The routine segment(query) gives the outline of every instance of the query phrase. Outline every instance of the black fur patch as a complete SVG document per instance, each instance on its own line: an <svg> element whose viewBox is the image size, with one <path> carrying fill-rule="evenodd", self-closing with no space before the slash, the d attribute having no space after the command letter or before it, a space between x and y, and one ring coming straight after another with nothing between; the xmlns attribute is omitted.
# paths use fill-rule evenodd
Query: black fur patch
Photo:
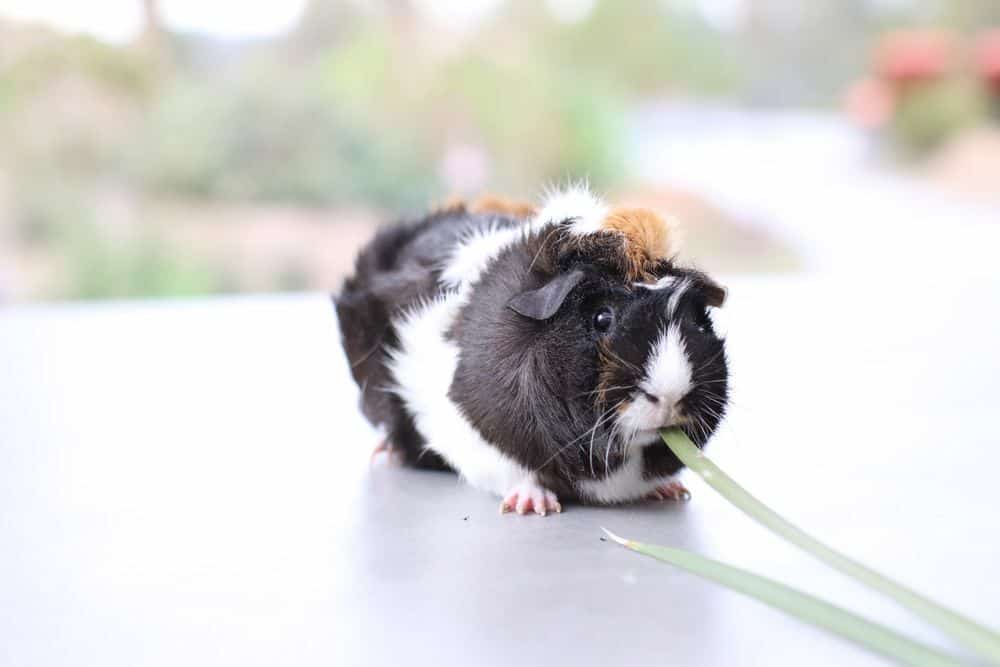
<svg viewBox="0 0 1000 667"><path fill-rule="evenodd" d="M501 252L479 279L448 334L461 353L448 395L483 437L526 468L538 471L540 482L564 498L576 497L576 481L606 477L622 464L626 445L613 432L614 415L621 402L634 399L643 369L658 334L670 324L679 327L693 368L693 389L682 404L692 422L684 428L696 443L702 446L720 422L729 393L724 344L712 331L706 308L721 302L720 289L705 276L661 260L649 266L647 279L670 275L686 278L690 285L668 322L666 304L672 294L670 288L655 291L636 288L628 277L619 234L599 233L582 238L569 234L568 221L526 235ZM440 293L440 269L462 236L490 225L521 225L524 221L469 213L462 207L384 229L359 255L356 271L335 300L344 343L354 377L362 390L361 407L373 424L386 426L391 442L411 465L447 469L447 464L435 454L423 451L424 441L401 399L385 389L392 384L385 352L399 343L392 321L403 310ZM525 317L507 306L513 298L548 284L558 275L577 270L584 274L551 317L542 320ZM659 477L676 472L682 466L665 446L650 446L643 451L645 475ZM596 311L610 307L615 312L615 327L609 331L598 331L593 322Z"/></svg>
<svg viewBox="0 0 1000 667"><path fill-rule="evenodd" d="M453 207L432 214L418 221L402 222L383 228L358 256L354 275L347 279L334 302L340 324L342 342L355 380L361 389L361 409L373 425L386 427L387 438L408 463L422 467L448 469L447 464L433 452L423 450L424 441L399 397L386 390L394 383L387 367L387 352L399 343L392 321L402 311L439 292L440 267L454 246L463 235L494 225L502 226L520 224L518 220L490 215L471 215L462 207Z"/></svg>
<svg viewBox="0 0 1000 667"><path fill-rule="evenodd" d="M555 276L551 262L536 261L549 234L544 233L527 238L502 252L474 289L468 305L461 310L451 332L462 353L449 395L486 440L497 444L507 455L531 470L538 470L541 482L560 495L575 496L572 482L582 477L584 463L576 446L567 446L591 426L592 401L582 395L585 387L594 386L597 371L591 335L578 325L582 289L576 287L553 318L542 321L525 317L506 307L512 296L543 287Z"/></svg>
<svg viewBox="0 0 1000 667"><path fill-rule="evenodd" d="M587 478L599 479L611 473L623 463L626 443L617 438L612 427L616 409L635 395L654 340L669 324L679 327L693 367L693 390L683 403L692 420L689 433L694 441L702 445L717 426L727 399L727 380L724 344L711 330L704 276L663 263L657 265L662 274L684 277L691 286L679 301L672 320L667 319L667 304L673 291L636 289L616 272L612 239L594 240L586 248L573 239L565 243L558 225L516 243L502 253L476 286L468 304L461 310L451 333L462 354L449 395L483 436L525 467L538 471L542 483L563 496L576 496L575 482ZM557 273L581 270L585 276L552 318L541 321L523 316L504 306L513 297L548 284ZM665 446L647 448L645 475L657 477L675 473L681 465ZM595 330L593 319L598 309L612 307L619 317L615 329L606 335Z"/></svg>

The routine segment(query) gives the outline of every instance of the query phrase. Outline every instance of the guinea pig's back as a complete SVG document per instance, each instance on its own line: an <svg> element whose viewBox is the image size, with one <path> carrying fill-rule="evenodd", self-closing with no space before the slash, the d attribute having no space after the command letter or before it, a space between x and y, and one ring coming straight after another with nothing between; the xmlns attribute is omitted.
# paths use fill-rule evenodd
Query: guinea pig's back
<svg viewBox="0 0 1000 667"><path fill-rule="evenodd" d="M361 407L367 418L375 425L391 422L399 408L393 395L382 390L392 383L385 362L386 350L394 348L398 342L392 321L399 313L440 293L440 272L462 239L490 227L518 225L521 221L504 216L469 212L461 205L434 212L419 220L396 223L383 227L358 255L353 275L346 279L340 293L333 298L340 326L342 342L354 379L362 390Z"/></svg>

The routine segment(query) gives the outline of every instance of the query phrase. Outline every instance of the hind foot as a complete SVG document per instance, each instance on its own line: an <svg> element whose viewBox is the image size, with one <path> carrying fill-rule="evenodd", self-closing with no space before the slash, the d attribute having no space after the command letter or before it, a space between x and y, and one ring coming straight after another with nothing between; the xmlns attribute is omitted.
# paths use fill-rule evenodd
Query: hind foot
<svg viewBox="0 0 1000 667"><path fill-rule="evenodd" d="M394 448L390 440L387 438L379 442L372 452L369 461L369 466L374 465L380 454L385 454L388 461L392 464L402 464L403 460L402 454Z"/></svg>

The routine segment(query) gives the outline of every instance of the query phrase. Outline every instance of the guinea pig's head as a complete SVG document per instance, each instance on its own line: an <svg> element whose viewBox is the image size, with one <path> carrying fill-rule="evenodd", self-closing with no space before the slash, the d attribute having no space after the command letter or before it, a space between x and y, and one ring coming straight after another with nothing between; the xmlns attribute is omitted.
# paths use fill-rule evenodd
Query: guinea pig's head
<svg viewBox="0 0 1000 667"><path fill-rule="evenodd" d="M661 248L641 247L649 235L639 239L622 231L604 229L584 235L561 235L546 253L545 263L552 268L551 278L541 286L511 298L509 307L523 317L543 325L545 337L563 347L566 371L560 379L565 400L580 401L592 426L623 447L638 440L653 442L660 427L679 426L700 446L717 428L728 401L728 372L724 341L714 330L711 310L722 306L726 292L703 273L676 266Z"/></svg>
<svg viewBox="0 0 1000 667"><path fill-rule="evenodd" d="M724 341L714 329L709 309L723 305L724 292L701 273L681 270L650 283L635 283L630 290L606 292L595 297L589 316L598 353L597 407L607 406L615 412L614 423L626 442L655 439L658 428L681 426L696 443L703 444L716 429L726 408L728 397L728 372Z"/></svg>

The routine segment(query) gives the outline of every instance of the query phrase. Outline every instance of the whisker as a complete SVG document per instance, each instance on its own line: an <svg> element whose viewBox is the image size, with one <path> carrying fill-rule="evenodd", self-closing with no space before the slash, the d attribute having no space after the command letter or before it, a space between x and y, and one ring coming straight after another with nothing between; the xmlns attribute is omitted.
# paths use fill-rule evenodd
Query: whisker
<svg viewBox="0 0 1000 667"><path fill-rule="evenodd" d="M588 455L588 459L591 470L591 476L596 478L596 473L594 469L593 455L594 439L596 435L596 424L595 428L591 430L590 445Z"/></svg>
<svg viewBox="0 0 1000 667"><path fill-rule="evenodd" d="M629 433L627 438L624 444L625 450L623 454L623 458L627 459L630 453L632 444L634 442L636 434L638 431L638 426L632 426Z"/></svg>
<svg viewBox="0 0 1000 667"><path fill-rule="evenodd" d="M719 397L709 394L702 395L698 395L698 399L704 400L709 402L720 407L726 407L727 403L728 402Z"/></svg>
<svg viewBox="0 0 1000 667"><path fill-rule="evenodd" d="M722 415L710 406L701 406L701 410L707 413L718 421L722 421Z"/></svg>
<svg viewBox="0 0 1000 667"><path fill-rule="evenodd" d="M537 472L542 468L553 460L570 446L583 439L589 434L594 431L614 416L613 411L618 408L616 406L598 416L594 426L589 429L579 436L561 446L544 462L533 470Z"/></svg>
<svg viewBox="0 0 1000 667"><path fill-rule="evenodd" d="M591 435L590 456L590 463L592 476L597 476L593 468L593 438L596 434L596 430L601 426L615 417L614 413L625 401L624 399L604 412L599 414L595 422L594 426L587 430L579 436L559 447L555 453L540 466L534 470L536 472L546 465L569 447L578 442Z"/></svg>
<svg viewBox="0 0 1000 667"><path fill-rule="evenodd" d="M623 400L601 413L595 425L573 440L566 444L572 444L586 437L591 431L607 421L609 417L613 417L613 412L625 401Z"/></svg>
<svg viewBox="0 0 1000 667"><path fill-rule="evenodd" d="M709 425L707 421L703 415L699 415L699 421L701 425L701 430L703 443L707 441L711 434L711 430Z"/></svg>
<svg viewBox="0 0 1000 667"><path fill-rule="evenodd" d="M594 439L596 435L597 423L591 431L590 446L588 454L588 460L590 465L592 477L596 477L596 472L594 468L594 460L593 455ZM618 402L615 406L608 411L609 415L609 418L613 418L615 412L621 405L625 403L624 399ZM606 423L608 419L604 419L602 423ZM606 464L606 471L607 469L607 462Z"/></svg>
<svg viewBox="0 0 1000 667"><path fill-rule="evenodd" d="M546 245L551 237L561 231L561 228L557 227L549 232L542 241L539 248L528 267L529 272L532 270L535 263L540 256Z"/></svg>
<svg viewBox="0 0 1000 667"><path fill-rule="evenodd" d="M634 364L623 359L612 350L606 346L602 346L602 352L610 357L615 361L619 363L623 366L638 373L642 373L642 369Z"/></svg>
<svg viewBox="0 0 1000 667"><path fill-rule="evenodd" d="M585 396L593 395L608 391L623 389L626 390L633 389L637 386L633 384L634 385L624 385L608 387L603 388L587 392L582 393L575 396L572 398L579 398Z"/></svg>
<svg viewBox="0 0 1000 667"><path fill-rule="evenodd" d="M709 359L701 364L699 366L694 373L695 374L702 370L716 361L719 357L725 353L725 349L722 348L714 355Z"/></svg>
<svg viewBox="0 0 1000 667"><path fill-rule="evenodd" d="M605 474L606 478L609 475L610 455L612 445L614 441L609 437L606 447L605 460Z"/></svg>
<svg viewBox="0 0 1000 667"><path fill-rule="evenodd" d="M706 426L702 417L698 414L692 415L693 420L691 423L698 431L700 441L701 440L707 440L707 435Z"/></svg>
<svg viewBox="0 0 1000 667"><path fill-rule="evenodd" d="M384 331L383 333L379 335L376 341L368 351L364 353L357 359L351 361L350 368L354 369L365 362L382 347L385 335Z"/></svg>

